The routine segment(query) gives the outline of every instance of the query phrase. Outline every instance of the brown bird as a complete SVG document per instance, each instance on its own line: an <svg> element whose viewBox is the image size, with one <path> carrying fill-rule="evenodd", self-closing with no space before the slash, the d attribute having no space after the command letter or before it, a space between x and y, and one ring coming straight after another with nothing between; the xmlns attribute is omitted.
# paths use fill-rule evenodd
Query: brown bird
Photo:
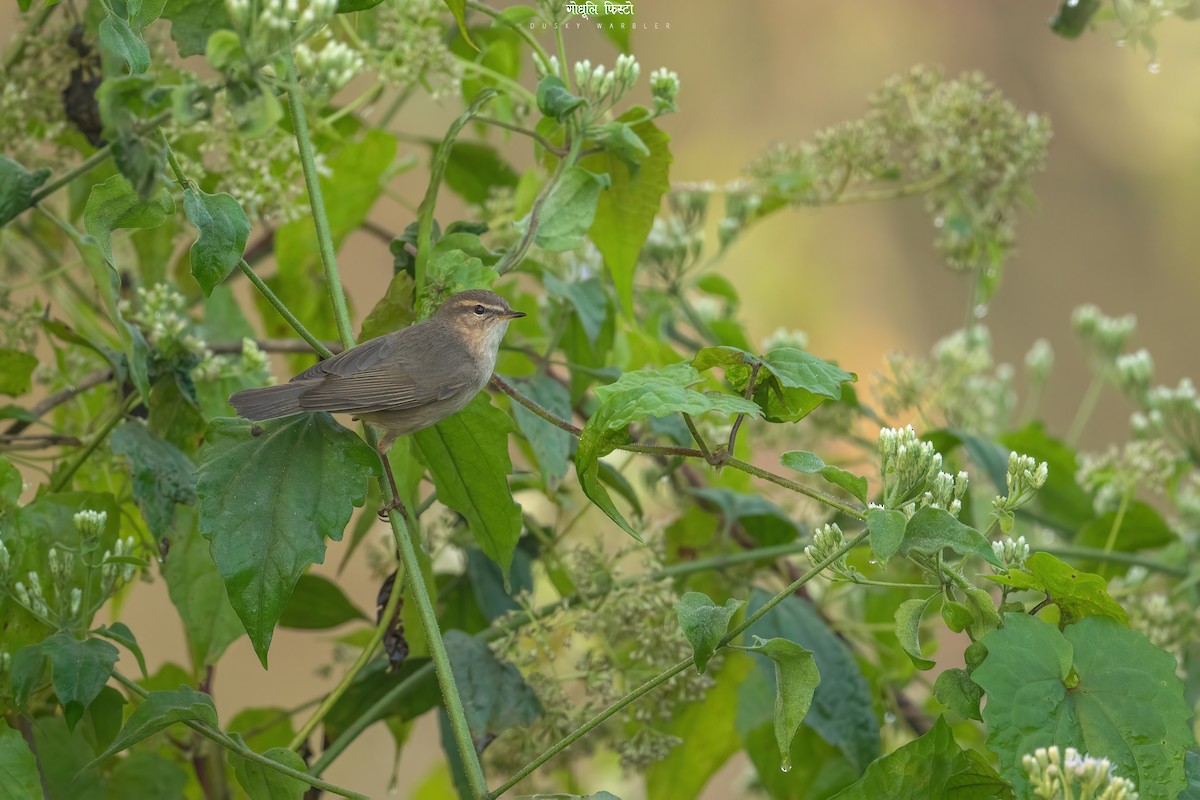
<svg viewBox="0 0 1200 800"><path fill-rule="evenodd" d="M377 446L390 484L393 500L381 509L382 513L394 507L405 513L386 453L396 438L428 427L463 409L488 382L494 369L499 347L510 321L527 314L513 310L501 296L486 290L468 290L450 297L430 319L358 345L311 367L285 384L236 392L228 399L240 416L252 420L267 420L308 412L348 413L382 430Z"/></svg>

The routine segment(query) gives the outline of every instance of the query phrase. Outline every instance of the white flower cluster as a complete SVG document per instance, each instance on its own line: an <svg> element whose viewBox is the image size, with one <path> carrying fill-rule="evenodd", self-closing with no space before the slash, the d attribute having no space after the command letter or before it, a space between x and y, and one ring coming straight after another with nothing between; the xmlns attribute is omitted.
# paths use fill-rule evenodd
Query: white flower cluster
<svg viewBox="0 0 1200 800"><path fill-rule="evenodd" d="M148 341L167 358L187 353L203 358L209 353L206 342L189 331L192 324L186 313L186 300L182 294L168 283L159 283L147 288L137 287L137 310L133 309L129 300L122 301L121 311L124 316L142 329Z"/></svg>
<svg viewBox="0 0 1200 800"><path fill-rule="evenodd" d="M1039 384L1044 384L1048 378L1054 363L1054 351L1048 340L1039 337L1030 348L1025 357L1025 365L1032 382Z"/></svg>
<svg viewBox="0 0 1200 800"><path fill-rule="evenodd" d="M1192 381L1184 377L1176 387L1158 386L1146 391L1143 402L1145 412L1135 413L1130 421L1135 435L1143 438L1156 436L1166 438L1188 455L1200 453L1200 398Z"/></svg>
<svg viewBox="0 0 1200 800"><path fill-rule="evenodd" d="M575 82L580 95L588 99L594 108L598 108L605 104L611 105L616 103L635 85L640 73L640 66L634 57L629 55L619 55L611 72L602 63L593 67L589 59L578 62L574 65ZM547 68L557 68L552 56Z"/></svg>
<svg viewBox="0 0 1200 800"><path fill-rule="evenodd" d="M1149 352L1143 348L1135 352L1118 356L1115 363L1115 367L1117 383L1128 396L1136 400L1141 400L1149 390L1153 378L1154 370L1153 360Z"/></svg>
<svg viewBox="0 0 1200 800"><path fill-rule="evenodd" d="M1014 512L1031 500L1038 490L1044 486L1048 476L1048 466L1046 462L1039 462L1027 455L1010 452L1006 473L1006 481L1007 495L997 496L992 500L992 515L999 523L1004 532L1010 531L1014 521Z"/></svg>
<svg viewBox="0 0 1200 800"><path fill-rule="evenodd" d="M305 44L298 44L294 52L297 69L299 76L312 96L322 101L326 100L334 95L362 71L364 64L362 56L346 44L335 40L328 42L316 52Z"/></svg>
<svg viewBox="0 0 1200 800"><path fill-rule="evenodd" d="M337 0L312 0L301 10L299 0L226 0L226 6L233 25L241 37L246 52L258 60L264 60L290 44L303 41L317 32L331 20L337 8Z"/></svg>
<svg viewBox="0 0 1200 800"><path fill-rule="evenodd" d="M808 344L808 337L805 331L780 327L761 342L761 352L766 353L778 347L788 347L800 350L807 350Z"/></svg>
<svg viewBox="0 0 1200 800"><path fill-rule="evenodd" d="M650 79L652 96L654 100L656 113L661 114L676 111L676 100L680 87L680 81L677 73L663 67L651 73Z"/></svg>
<svg viewBox="0 0 1200 800"><path fill-rule="evenodd" d="M1132 441L1119 448L1114 445L1101 455L1080 453L1077 481L1087 490L1094 492L1094 508L1101 514L1118 508L1123 500L1131 497L1141 486L1161 491L1175 472L1175 457L1162 439L1153 438Z"/></svg>
<svg viewBox="0 0 1200 800"><path fill-rule="evenodd" d="M885 508L903 510L910 515L915 509L915 501L922 497L941 470L942 458L932 444L919 440L910 424L903 429L881 428L878 439L878 449L881 461L881 476L883 484L883 504Z"/></svg>
<svg viewBox="0 0 1200 800"><path fill-rule="evenodd" d="M1129 314L1119 317L1110 317L1105 315L1094 305L1088 304L1075 309L1072 316L1072 324L1076 334L1091 353L1101 368L1111 367L1124 349L1129 339L1136 330L1136 316Z"/></svg>
<svg viewBox="0 0 1200 800"><path fill-rule="evenodd" d="M76 513L73 517L74 525L85 541L94 540L101 536L107 523L107 511L86 509Z"/></svg>
<svg viewBox="0 0 1200 800"><path fill-rule="evenodd" d="M1127 779L1116 776L1111 762L1106 758L1096 758L1089 755L1081 755L1074 747L1067 747L1062 754L1056 745L1048 748L1040 748L1022 757L1022 765L1030 779L1035 797L1048 800L1137 800L1139 796L1135 785Z"/></svg>
<svg viewBox="0 0 1200 800"><path fill-rule="evenodd" d="M111 550L105 550L101 564L102 591L105 596L111 595L119 585L127 583L132 579L136 569L135 565L131 563L110 561L113 557L122 558L130 556L133 551L135 543L133 537L129 536L124 539L118 539Z"/></svg>
<svg viewBox="0 0 1200 800"><path fill-rule="evenodd" d="M962 499L965 495L968 487L968 474L964 471L959 471L956 476L945 472L939 472L934 478L930 488L923 496L920 502L920 507L928 507L945 510L953 516L957 518L962 508Z"/></svg>
<svg viewBox="0 0 1200 800"><path fill-rule="evenodd" d="M1004 565L1004 569L998 571L1004 571L1023 568L1026 560L1030 554L1031 550L1024 536L1020 536L1015 539L1008 537L1002 540L992 542L992 549L997 559Z"/></svg>
<svg viewBox="0 0 1200 800"><path fill-rule="evenodd" d="M815 530L813 536L813 543L805 548L804 553L812 565L816 567L831 557L845 545L845 537L839 526L835 523L829 523ZM857 570L848 565L845 554L843 554L824 567L844 579L853 580L860 576Z"/></svg>

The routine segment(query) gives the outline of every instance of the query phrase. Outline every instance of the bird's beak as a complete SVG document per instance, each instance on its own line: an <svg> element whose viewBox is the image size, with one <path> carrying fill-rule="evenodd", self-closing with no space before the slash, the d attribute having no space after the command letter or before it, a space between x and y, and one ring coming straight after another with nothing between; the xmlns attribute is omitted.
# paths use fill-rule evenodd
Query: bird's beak
<svg viewBox="0 0 1200 800"><path fill-rule="evenodd" d="M523 317L527 316L526 312L511 310L506 313L502 314L501 316L506 319L514 319Z"/></svg>

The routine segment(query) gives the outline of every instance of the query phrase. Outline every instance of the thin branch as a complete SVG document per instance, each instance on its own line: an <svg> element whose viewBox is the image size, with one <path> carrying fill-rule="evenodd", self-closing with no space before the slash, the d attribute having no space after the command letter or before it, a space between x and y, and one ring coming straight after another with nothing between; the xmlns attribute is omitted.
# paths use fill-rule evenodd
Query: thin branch
<svg viewBox="0 0 1200 800"><path fill-rule="evenodd" d="M533 139L549 152L561 158L566 156L570 151L566 148L557 146L535 131L494 118L477 116L475 121L508 130L528 137Z"/></svg>

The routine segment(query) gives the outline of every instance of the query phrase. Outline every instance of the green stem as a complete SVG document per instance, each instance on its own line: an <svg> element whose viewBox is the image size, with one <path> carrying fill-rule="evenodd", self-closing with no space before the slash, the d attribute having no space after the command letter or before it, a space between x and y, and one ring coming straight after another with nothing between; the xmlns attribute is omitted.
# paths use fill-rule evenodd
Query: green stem
<svg viewBox="0 0 1200 800"><path fill-rule="evenodd" d="M910 583L880 581L862 578L864 579L848 581L836 581L840 583L851 583L855 585L868 586L883 588L908 589L914 590L935 589L942 589L942 584ZM894 627L891 622L887 625Z"/></svg>
<svg viewBox="0 0 1200 800"><path fill-rule="evenodd" d="M526 27L503 19L501 12L474 0L467 0L467 7L489 16L508 27L524 39L531 49L539 55L544 63L549 63L548 54L537 39Z"/></svg>
<svg viewBox="0 0 1200 800"><path fill-rule="evenodd" d="M561 158L567 154L568 150L555 145L543 136L535 131L494 118L479 116L476 121L526 136L533 139L547 151Z"/></svg>
<svg viewBox="0 0 1200 800"><path fill-rule="evenodd" d="M329 358L334 354L302 324L258 274L251 268L247 262L243 259L238 266L256 288L288 324L306 342L323 358Z"/></svg>
<svg viewBox="0 0 1200 800"><path fill-rule="evenodd" d="M430 656L440 687L445 707L472 797L483 798L488 796L486 780L467 721L433 605L420 570L420 564L404 516L392 507L388 515L395 542L404 567L423 628ZM386 481L381 480L380 485L385 496L391 493ZM374 440L373 431L368 439Z"/></svg>
<svg viewBox="0 0 1200 800"><path fill-rule="evenodd" d="M510 93L518 96L531 107L536 108L536 95L520 83L505 75L475 62L459 58L459 63L465 71L490 79Z"/></svg>
<svg viewBox="0 0 1200 800"><path fill-rule="evenodd" d="M690 414L685 412L682 415L687 426L700 451L707 462L712 463L713 459L712 453L697 428Z"/></svg>
<svg viewBox="0 0 1200 800"><path fill-rule="evenodd" d="M1097 403L1102 390L1106 381L1102 371L1097 370L1089 385L1068 431L1066 439L1067 443L1072 446L1076 445Z"/></svg>
<svg viewBox="0 0 1200 800"><path fill-rule="evenodd" d="M809 497L840 511L859 520L866 520L866 513L854 508L832 496L784 477L759 468L753 465L730 456L723 465L737 469Z"/></svg>
<svg viewBox="0 0 1200 800"><path fill-rule="evenodd" d="M560 159L555 171L535 199L530 209L527 227L517 245L506 254L496 267L497 274L503 275L517 267L533 244L540 221L540 213L546 201L561 179L567 168L577 161L582 143L582 136L572 138L567 154Z"/></svg>
<svg viewBox="0 0 1200 800"><path fill-rule="evenodd" d="M786 544L749 550L678 563L646 575L629 577L613 582L612 589L621 588L734 566L739 564L783 557L800 553L807 546L807 542L792 542ZM356 718L313 764L309 772L318 776L369 726L385 716L387 712L397 701L406 696L426 678L433 666L428 663L383 695L370 707ZM575 594L509 619L476 635L483 642L493 641L519 628L587 600L605 596L606 592L599 592L589 595Z"/></svg>
<svg viewBox="0 0 1200 800"><path fill-rule="evenodd" d="M403 591L401 576L397 575L392 584L392 588L383 612L370 640L336 686L301 727L288 745L288 749L299 750L307 741L310 735L354 682L361 671L371 659L393 622Z"/></svg>
<svg viewBox="0 0 1200 800"><path fill-rule="evenodd" d="M1119 506L1115 514L1103 551L1106 554L1113 552L1122 524L1132 498L1133 493L1132 489L1128 489L1122 494Z"/></svg>
<svg viewBox="0 0 1200 800"><path fill-rule="evenodd" d="M111 416L81 450L77 452L66 468L54 481L50 487L50 493L62 491L68 486L73 476L97 448L124 419L127 414L140 400L139 396L135 393L126 398L120 405L116 413Z"/></svg>
<svg viewBox="0 0 1200 800"><path fill-rule="evenodd" d="M332 235L322 196L302 94L298 82L295 63L289 48L284 53L287 92L302 168L309 197L311 212L320 256L341 342L346 349L355 345L354 336L347 303L337 266Z"/></svg>
<svg viewBox="0 0 1200 800"><path fill-rule="evenodd" d="M305 772L287 766L254 751L222 731L205 723L193 720L185 720L184 724L198 733L242 757L313 787L354 800L369 800L366 796L324 781ZM149 692L139 685L114 669L112 677L129 691L144 700L148 698Z"/></svg>
<svg viewBox="0 0 1200 800"><path fill-rule="evenodd" d="M483 89L473 100L466 110L455 119L448 129L435 154L426 191L418 210L418 226L417 251L414 266L414 296L419 300L424 296L425 272L432 253L432 237L438 193L454 142L463 128L497 93L491 89Z"/></svg>

